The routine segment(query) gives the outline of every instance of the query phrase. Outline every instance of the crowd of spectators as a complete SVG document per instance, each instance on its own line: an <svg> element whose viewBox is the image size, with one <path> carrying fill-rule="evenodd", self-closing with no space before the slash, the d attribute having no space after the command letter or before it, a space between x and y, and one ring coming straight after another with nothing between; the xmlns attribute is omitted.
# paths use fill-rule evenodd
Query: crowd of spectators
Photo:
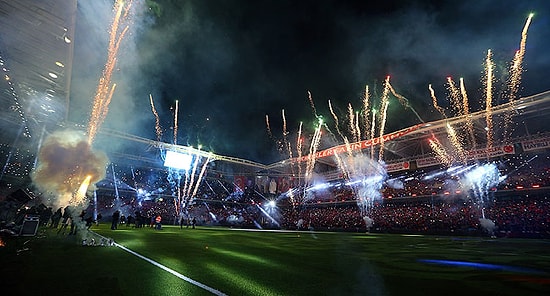
<svg viewBox="0 0 550 296"><path fill-rule="evenodd" d="M132 175L124 175L119 178L119 184L133 183L135 187L119 185L116 191L108 188L113 182L97 189L95 198L90 198L90 206L84 210L85 216L76 219L110 223L114 212L118 210L120 223L139 228L135 225L153 225L155 217L162 217L162 223L176 225L195 218L197 225L213 225L252 228L271 228L295 230L312 230L429 234L484 235L532 237L550 237L550 174L548 153L541 153L535 157L528 155L518 155L502 160L498 165L505 178L481 199L473 197L471 192L461 192L459 177L442 174L433 174L436 170L417 170L404 174L389 175L386 183L368 206L357 204L357 190L345 185L345 180L336 181L321 190L308 192L298 187L293 197L279 189L274 193L269 185L247 184L241 189L229 179L222 176L205 178L192 198L188 199L183 210L166 183L139 170L132 171ZM24 214L38 215L43 226L60 227L64 224L54 219L60 215L43 205L23 210ZM8 217L6 213L12 213L13 206L6 202L0 208L0 219L22 219L20 215ZM151 182L162 189L144 194L134 189ZM492 221L489 230L483 219ZM273 184L275 178L267 179ZM169 177L165 173L161 179Z"/></svg>

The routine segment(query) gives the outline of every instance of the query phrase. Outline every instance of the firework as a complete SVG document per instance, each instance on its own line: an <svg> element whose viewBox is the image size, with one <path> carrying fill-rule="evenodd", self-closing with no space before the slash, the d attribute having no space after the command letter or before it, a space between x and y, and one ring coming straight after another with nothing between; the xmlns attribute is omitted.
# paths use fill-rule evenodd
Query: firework
<svg viewBox="0 0 550 296"><path fill-rule="evenodd" d="M375 135L375 127L376 111L377 110L373 109L372 116L371 126L370 137L371 141L372 141ZM370 158L373 159L374 157L374 145L371 145L370 150L370 154L371 154Z"/></svg>
<svg viewBox="0 0 550 296"><path fill-rule="evenodd" d="M153 115L154 115L155 119L155 129L158 141L161 141L162 135L162 130L160 126L160 121L159 116L155 108L152 95L150 93L150 103Z"/></svg>
<svg viewBox="0 0 550 296"><path fill-rule="evenodd" d="M432 138L428 139L429 143L430 146L435 153L436 153L436 157L444 164L448 166L452 163L447 153L440 142L439 141L433 134Z"/></svg>
<svg viewBox="0 0 550 296"><path fill-rule="evenodd" d="M463 146L462 146L460 137L457 134L453 127L448 123L447 122L446 126L448 138L454 148L455 148L457 156L460 161L464 163L466 162L466 155Z"/></svg>
<svg viewBox="0 0 550 296"><path fill-rule="evenodd" d="M389 96L390 86L389 82L390 76L387 76L385 81L383 94L382 97L381 103L380 122L380 127L379 134L380 140L379 161L382 161L383 158L384 142L383 136L387 117L387 111L389 103Z"/></svg>
<svg viewBox="0 0 550 296"><path fill-rule="evenodd" d="M348 117L350 133L353 140L355 142L359 141L359 139L357 137L358 134L357 133L355 122L355 114L352 106L350 102L348 105Z"/></svg>
<svg viewBox="0 0 550 296"><path fill-rule="evenodd" d="M313 101L312 95L310 91L306 92L308 93L308 98L311 106L314 113L314 115L317 119L318 115Z"/></svg>
<svg viewBox="0 0 550 296"><path fill-rule="evenodd" d="M367 133L370 129L369 122L370 122L369 117L370 110L369 103L369 96L370 98L369 88L367 84L365 87L365 94L363 99L363 103L362 110L364 125L365 123L364 130L365 134L364 135L365 138L370 138L373 137Z"/></svg>
<svg viewBox="0 0 550 296"><path fill-rule="evenodd" d="M436 96L431 84L428 85L428 86L431 96L433 105L436 110L445 118L447 118L447 117L443 108L438 105Z"/></svg>
<svg viewBox="0 0 550 296"><path fill-rule="evenodd" d="M523 60L525 53L525 49L528 29L534 14L530 13L528 17L522 31L519 50L516 53L511 66L510 73L509 83L508 87L509 91L508 98L510 102L514 102L519 86L523 69Z"/></svg>
<svg viewBox="0 0 550 296"><path fill-rule="evenodd" d="M486 116L486 142L487 140L486 147L488 152L492 148L493 142L493 133L492 110L493 83L494 76L493 72L494 68L494 64L492 60L492 54L491 50L488 50L487 53L485 67L486 78L485 79L485 84L486 92L485 90L486 106L485 110Z"/></svg>
<svg viewBox="0 0 550 296"><path fill-rule="evenodd" d="M115 4L115 15L110 30L108 50L107 61L105 64L94 98L88 126L88 143L92 143L101 125L105 119L108 112L108 108L116 86L111 83L113 71L116 65L118 52L122 41L129 27L125 26L122 30L119 28L120 24L125 22L129 14L129 11L131 7L131 1L127 4L123 19L121 16L124 9L124 1L120 0L117 0Z"/></svg>
<svg viewBox="0 0 550 296"><path fill-rule="evenodd" d="M270 126L269 120L269 116L266 114L265 116L266 128L268 135L270 139L274 139Z"/></svg>
<svg viewBox="0 0 550 296"><path fill-rule="evenodd" d="M175 102L174 120L174 125L173 144L176 145L177 145L177 141L178 125L178 120L179 106L179 102L177 99Z"/></svg>
<svg viewBox="0 0 550 296"><path fill-rule="evenodd" d="M341 131L340 130L339 125L339 121L337 116L333 109L332 105L330 100L329 99L328 104L330 112L334 119L335 125L335 127L337 132L341 137L343 139L345 138Z"/></svg>

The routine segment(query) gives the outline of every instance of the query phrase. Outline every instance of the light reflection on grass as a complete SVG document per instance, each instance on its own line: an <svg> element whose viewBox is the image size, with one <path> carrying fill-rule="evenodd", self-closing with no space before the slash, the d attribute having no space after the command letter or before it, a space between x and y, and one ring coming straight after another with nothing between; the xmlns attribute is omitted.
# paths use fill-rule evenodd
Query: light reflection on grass
<svg viewBox="0 0 550 296"><path fill-rule="evenodd" d="M234 270L230 269L218 264L214 263L210 263L205 266L211 271L210 275L217 277L219 281L229 282L231 286L237 287L241 291L242 291L241 295L282 295L283 293L275 290L271 287L259 283L253 279L245 277L240 274L239 270Z"/></svg>
<svg viewBox="0 0 550 296"><path fill-rule="evenodd" d="M239 252L214 248L209 248L210 251L229 256L239 258L239 259L248 261L276 268L281 268L284 266L281 266L281 265L268 260L265 258Z"/></svg>

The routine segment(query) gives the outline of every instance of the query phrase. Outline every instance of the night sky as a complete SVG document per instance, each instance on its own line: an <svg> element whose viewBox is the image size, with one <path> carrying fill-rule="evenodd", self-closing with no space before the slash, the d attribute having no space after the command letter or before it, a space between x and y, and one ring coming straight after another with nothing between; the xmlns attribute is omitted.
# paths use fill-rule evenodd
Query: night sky
<svg viewBox="0 0 550 296"><path fill-rule="evenodd" d="M550 89L550 83L546 75L550 69L550 57L547 53L550 37L550 2L546 1L373 1L282 1L149 0L144 3L142 13L135 17L128 45L121 49L119 65L114 79L118 85L104 126L155 140L155 120L149 104L149 93L153 98L164 130L163 141L173 142L173 106L179 101L178 144L195 146L202 143L204 150L268 164L289 156L278 151L276 141L282 138L282 112L284 108L290 140L295 138L300 121L304 123L304 134L311 135L316 118L308 97L311 92L317 113L327 119L329 127L335 126L328 108L329 99L341 119L345 118L348 102L359 110L366 84L376 105L386 76L390 75L392 85L398 93L404 96L425 121L440 119L432 104L427 85L432 84L441 106L447 106L446 77L464 78L473 111L482 94L481 82L487 50L492 49L496 66L496 94L504 89L509 65L519 45L522 30L529 12L536 13L529 29L520 96L536 94ZM110 23L112 2L102 1L92 4L80 1L79 5L72 88L71 119L77 121L84 119L102 68L106 26ZM390 132L418 123L419 119L392 97L385 131ZM265 116L268 115L273 139L267 133Z"/></svg>

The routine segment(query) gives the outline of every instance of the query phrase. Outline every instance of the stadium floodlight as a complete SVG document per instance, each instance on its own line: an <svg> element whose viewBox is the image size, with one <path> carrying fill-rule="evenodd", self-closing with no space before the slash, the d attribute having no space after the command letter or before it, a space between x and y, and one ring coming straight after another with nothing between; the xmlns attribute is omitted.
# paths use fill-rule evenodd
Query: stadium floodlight
<svg viewBox="0 0 550 296"><path fill-rule="evenodd" d="M180 153L173 151L166 151L165 161L164 162L164 166L172 168L184 170L188 170L191 166L193 156L189 154Z"/></svg>

